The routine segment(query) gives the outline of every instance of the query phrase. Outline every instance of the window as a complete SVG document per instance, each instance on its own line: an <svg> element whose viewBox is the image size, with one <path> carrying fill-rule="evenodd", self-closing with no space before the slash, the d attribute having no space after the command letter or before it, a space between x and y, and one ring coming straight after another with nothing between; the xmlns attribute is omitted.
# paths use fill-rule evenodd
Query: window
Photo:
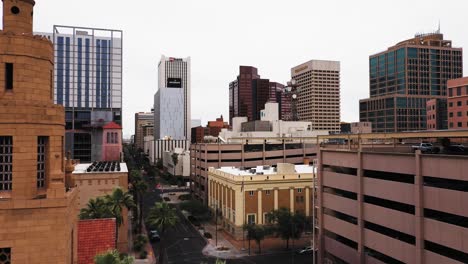
<svg viewBox="0 0 468 264"><path fill-rule="evenodd" d="M457 106L462 106L462 101L457 101Z"/></svg>
<svg viewBox="0 0 468 264"><path fill-rule="evenodd" d="M271 193L271 191L270 190L266 190L265 193L265 195L270 195Z"/></svg>
<svg viewBox="0 0 468 264"><path fill-rule="evenodd" d="M448 91L449 89L449 97L452 97L453 95L453 88L449 88Z"/></svg>
<svg viewBox="0 0 468 264"><path fill-rule="evenodd" d="M10 90L14 89L13 88L13 78L14 72L13 63L6 63L5 66L5 89Z"/></svg>
<svg viewBox="0 0 468 264"><path fill-rule="evenodd" d="M453 117L453 112L450 112L449 115L449 117Z"/></svg>
<svg viewBox="0 0 468 264"><path fill-rule="evenodd" d="M462 117L462 112L457 112L457 116L459 117Z"/></svg>
<svg viewBox="0 0 468 264"><path fill-rule="evenodd" d="M298 193L302 193L302 188L298 188L297 191Z"/></svg>
<svg viewBox="0 0 468 264"><path fill-rule="evenodd" d="M462 122L458 122L457 125L457 127L460 127L458 128L462 127Z"/></svg>
<svg viewBox="0 0 468 264"><path fill-rule="evenodd" d="M410 214L415 214L415 207L412 205L398 202L380 198L379 198L366 195L364 197L364 202L367 203L379 206L390 209L399 211Z"/></svg>
<svg viewBox="0 0 468 264"><path fill-rule="evenodd" d="M10 264L11 262L11 248L0 248L0 264Z"/></svg>
<svg viewBox="0 0 468 264"><path fill-rule="evenodd" d="M457 90L457 96L461 96L461 87L458 87Z"/></svg>
<svg viewBox="0 0 468 264"><path fill-rule="evenodd" d="M456 250L452 248L449 248L445 246L426 240L424 242L424 248L427 250L446 257L459 261L459 262L466 263L466 262L468 258L468 254L464 252Z"/></svg>
<svg viewBox="0 0 468 264"><path fill-rule="evenodd" d="M249 196L254 196L254 191L249 191Z"/></svg>
<svg viewBox="0 0 468 264"><path fill-rule="evenodd" d="M8 191L12 190L12 164L13 142L13 138L10 136L1 136L0 139L0 191Z"/></svg>
<svg viewBox="0 0 468 264"><path fill-rule="evenodd" d="M254 214L248 214L247 217L247 223L250 224L255 224L256 222L256 215Z"/></svg>
<svg viewBox="0 0 468 264"><path fill-rule="evenodd" d="M46 170L46 149L47 145L48 137L40 136L37 141L37 188L44 188L45 186Z"/></svg>
<svg viewBox="0 0 468 264"><path fill-rule="evenodd" d="M449 107L453 107L453 102L449 102Z"/></svg>
<svg viewBox="0 0 468 264"><path fill-rule="evenodd" d="M383 226L366 221L364 221L364 226L365 228L373 231L399 240L410 244L415 245L415 237L411 235Z"/></svg>

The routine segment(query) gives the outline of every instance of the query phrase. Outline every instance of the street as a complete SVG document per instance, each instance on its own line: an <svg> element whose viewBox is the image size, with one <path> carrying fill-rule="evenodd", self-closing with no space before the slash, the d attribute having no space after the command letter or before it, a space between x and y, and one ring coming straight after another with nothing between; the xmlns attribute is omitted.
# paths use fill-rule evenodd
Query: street
<svg viewBox="0 0 468 264"><path fill-rule="evenodd" d="M180 220L176 226L172 229L167 231L161 238L164 242L166 250L164 264L188 264L215 263L216 259L212 257L208 257L203 255L202 251L207 243L201 235L182 214L179 210L177 212L179 216ZM272 264L278 263L279 264L292 263L296 264L307 263L312 263L312 255L302 255L294 254L290 251L247 257L236 259L230 259L225 262L228 264ZM157 189L146 194L144 204L144 213L145 217L151 206L157 201L161 201L160 195L161 191ZM156 256L159 256L159 246L161 242L155 242L152 246ZM170 190L171 193L177 190Z"/></svg>

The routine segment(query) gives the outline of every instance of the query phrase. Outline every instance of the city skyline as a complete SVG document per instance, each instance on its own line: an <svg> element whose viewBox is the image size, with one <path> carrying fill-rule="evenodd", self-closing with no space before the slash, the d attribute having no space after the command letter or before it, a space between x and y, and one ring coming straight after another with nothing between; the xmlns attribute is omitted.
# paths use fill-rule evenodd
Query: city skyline
<svg viewBox="0 0 468 264"><path fill-rule="evenodd" d="M269 3L263 15L257 11L266 6L264 2L249 3L250 7L242 17L251 17L242 22L237 15L242 5L236 2L220 4L212 1L198 2L173 1L166 3L146 3L142 5L119 5L104 1L93 3L94 8L90 10L86 0L76 4L65 0L38 1L35 31L47 31L54 25L73 25L77 26L122 29L125 35L124 44L124 93L123 125L125 138L133 134L133 113L151 110L152 96L157 89L157 75L155 71L160 54L169 54L179 57L192 57L192 118L202 118L203 123L222 114L228 116L228 92L226 88L240 65L249 65L262 69L262 75L281 83L289 81L289 69L295 65L311 59L339 60L342 65L342 100L341 111L342 121L359 121L359 99L369 97L369 75L368 62L369 56L412 36L418 32L428 32L436 30L440 19L443 36L452 40L454 47L468 47L468 37L459 25L463 24L463 3L452 1L440 6L434 1L418 1L410 3L398 1L382 10L372 1L362 1L358 3L318 3L314 5L301 1L290 3ZM250 40L254 34L259 41L243 41L244 37L236 40L228 37L242 32ZM206 104L205 95L218 99ZM187 17L179 22L174 20L174 15ZM245 31L246 24L260 30ZM173 10L173 12L158 12L154 15L155 10ZM73 10L65 15L57 10ZM82 14L87 14L88 19L84 22ZM154 27L156 34L147 34ZM198 15L207 11L206 17ZM336 16L329 16L331 9ZM113 16L102 16L108 12ZM268 37L276 36L272 42ZM466 68L463 75L467 75Z"/></svg>

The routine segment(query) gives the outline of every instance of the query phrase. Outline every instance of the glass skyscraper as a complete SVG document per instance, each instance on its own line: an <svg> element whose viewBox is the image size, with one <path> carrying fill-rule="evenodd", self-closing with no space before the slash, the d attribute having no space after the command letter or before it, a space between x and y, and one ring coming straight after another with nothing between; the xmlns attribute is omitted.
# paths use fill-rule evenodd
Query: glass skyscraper
<svg viewBox="0 0 468 264"><path fill-rule="evenodd" d="M101 152L99 143L100 137L96 131L105 124L112 121L122 125L122 48L123 32L119 30L114 30L61 26L54 26L53 33L38 33L47 36L54 44L55 60L54 103L63 105L66 110L66 150L71 152L72 158L87 162L96 160L100 160Z"/></svg>
<svg viewBox="0 0 468 264"><path fill-rule="evenodd" d="M426 102L431 99L445 99L447 92L447 80L462 77L462 48L453 48L451 40L444 40L442 34L436 33L417 35L411 39L403 41L383 52L370 56L369 62L370 72L370 98L360 100L360 122L372 122L373 132L393 132L419 130L426 130Z"/></svg>

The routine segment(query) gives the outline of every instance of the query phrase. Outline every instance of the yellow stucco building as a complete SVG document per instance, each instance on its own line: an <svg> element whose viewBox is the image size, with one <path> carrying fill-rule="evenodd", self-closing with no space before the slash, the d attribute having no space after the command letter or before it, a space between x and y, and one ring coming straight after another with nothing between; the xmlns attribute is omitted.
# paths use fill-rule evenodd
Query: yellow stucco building
<svg viewBox="0 0 468 264"><path fill-rule="evenodd" d="M219 169L210 168L208 174L208 203L210 208L214 211L218 210L218 215L222 217L221 225L231 234L237 239L241 239L243 235L242 227L244 223L265 224L267 220L265 215L280 208L288 208L291 212L298 213L303 213L307 218L312 216L313 201L312 196L314 173L315 167L312 165L298 165L283 163L278 163L277 167L265 166L259 166L255 168L246 170L230 167L223 167Z"/></svg>

